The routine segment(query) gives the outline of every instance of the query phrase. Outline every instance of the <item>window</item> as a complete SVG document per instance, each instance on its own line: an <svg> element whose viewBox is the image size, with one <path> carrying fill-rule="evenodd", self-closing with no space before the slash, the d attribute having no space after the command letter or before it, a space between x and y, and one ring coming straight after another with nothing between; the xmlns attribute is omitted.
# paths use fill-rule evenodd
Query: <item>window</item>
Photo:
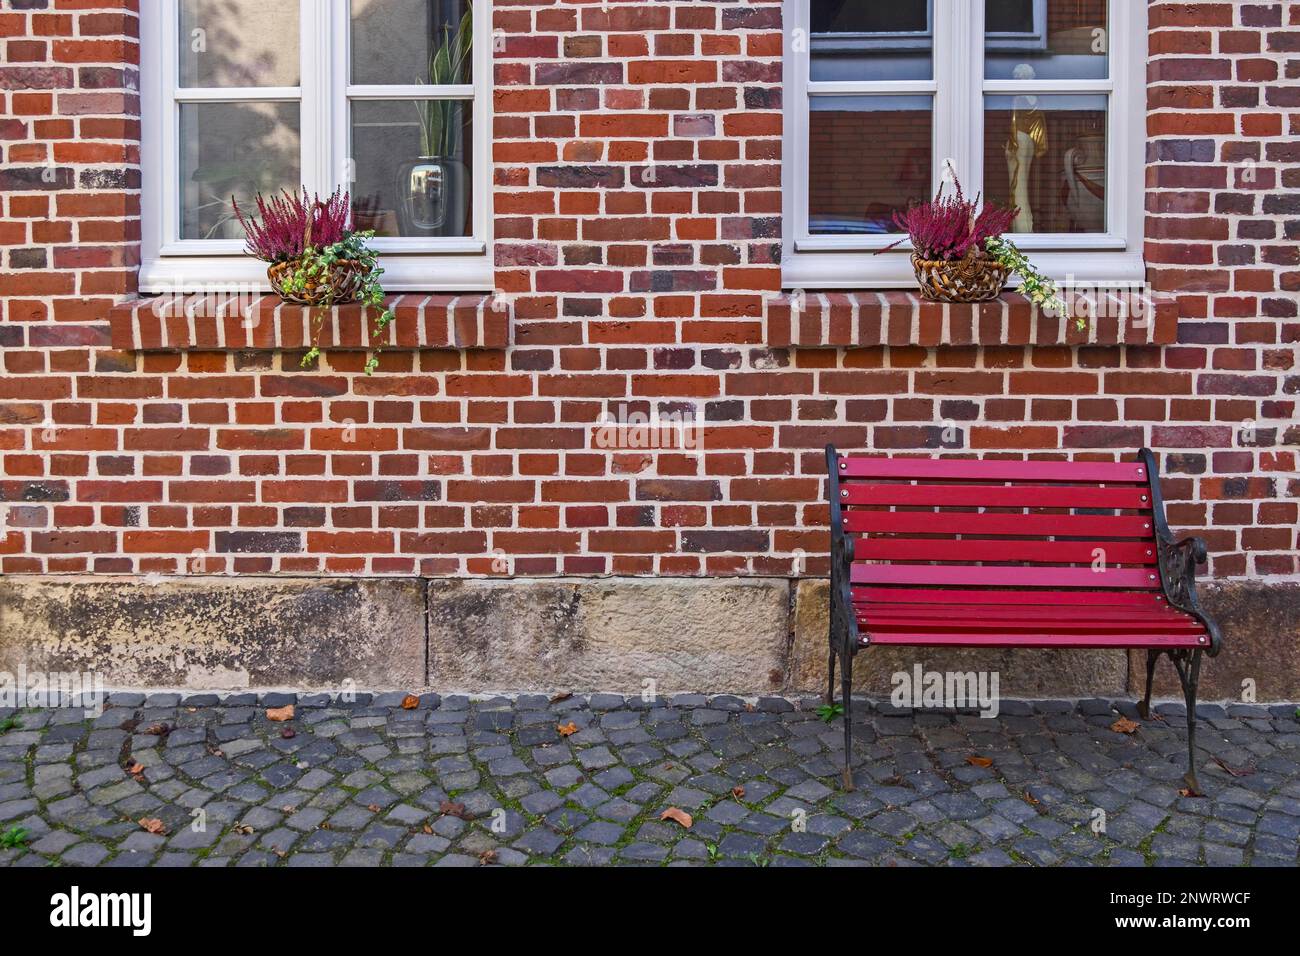
<svg viewBox="0 0 1300 956"><path fill-rule="evenodd" d="M142 8L143 158L144 171L142 292L233 289L265 280L265 266L244 255L243 231L231 210L231 195L248 211L256 194L300 187L325 195L342 183L351 191L357 228L375 230L389 291L453 291L491 288L489 151L490 9L486 1L449 0L146 0Z"/></svg>
<svg viewBox="0 0 1300 956"><path fill-rule="evenodd" d="M907 248L880 255L873 253L899 239L892 216L911 201L927 199L955 175L967 193L1021 209L1013 228L1016 241L1049 275L1082 283L1130 284L1142 281L1142 199L1144 154L1146 3L1121 0L786 0L784 279L787 288L905 288L915 283Z"/></svg>

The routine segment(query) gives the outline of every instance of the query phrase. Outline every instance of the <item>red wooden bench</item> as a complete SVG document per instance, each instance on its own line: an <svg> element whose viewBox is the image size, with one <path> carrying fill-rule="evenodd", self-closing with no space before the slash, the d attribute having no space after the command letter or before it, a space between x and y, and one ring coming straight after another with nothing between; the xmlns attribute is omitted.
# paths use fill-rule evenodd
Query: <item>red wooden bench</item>
<svg viewBox="0 0 1300 956"><path fill-rule="evenodd" d="M855 655L871 645L1014 648L1132 648L1148 650L1146 694L1138 712L1148 718L1154 665L1162 654L1169 656L1179 675L1187 704L1189 787L1199 793L1194 753L1195 703L1202 655L1216 656L1222 643L1218 626L1198 607L1194 578L1196 566L1206 560L1206 545L1197 537L1175 541L1167 526L1154 455L1145 448L1130 462L1065 462L894 458L842 456L830 445L827 450L831 534L830 671L827 702L833 703L836 659L840 660L845 734L844 786L852 788L851 666Z"/></svg>

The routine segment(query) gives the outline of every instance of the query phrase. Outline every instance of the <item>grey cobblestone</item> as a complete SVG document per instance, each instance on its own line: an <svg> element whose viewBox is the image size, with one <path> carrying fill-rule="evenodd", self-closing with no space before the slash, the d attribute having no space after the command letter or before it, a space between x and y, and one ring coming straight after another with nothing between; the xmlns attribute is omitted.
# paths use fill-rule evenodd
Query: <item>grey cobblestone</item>
<svg viewBox="0 0 1300 956"><path fill-rule="evenodd" d="M483 701L425 693L416 709L403 709L405 691L345 700L291 695L113 694L102 716L89 721L80 710L23 710L20 727L0 735L0 831L21 836L18 847L0 851L0 865L234 866L721 865L1223 866L1296 864L1300 832L1300 731L1293 706L1212 705L1202 709L1202 798L1180 795L1184 747L1179 705L1160 705L1165 722L1143 723L1133 736L1109 731L1115 713L1132 714L1132 701L1003 701L1000 719L859 704L854 792L840 790L842 728L818 720L815 702L685 694L650 701L607 694L553 701L540 695ZM272 723L265 708L297 703L293 722ZM660 816L672 806L694 815L690 830ZM170 732L146 735L142 729L161 722ZM162 832L151 833L140 820L161 820ZM556 727L572 722L578 731L563 737ZM1232 776L1210 754L1244 775Z"/></svg>

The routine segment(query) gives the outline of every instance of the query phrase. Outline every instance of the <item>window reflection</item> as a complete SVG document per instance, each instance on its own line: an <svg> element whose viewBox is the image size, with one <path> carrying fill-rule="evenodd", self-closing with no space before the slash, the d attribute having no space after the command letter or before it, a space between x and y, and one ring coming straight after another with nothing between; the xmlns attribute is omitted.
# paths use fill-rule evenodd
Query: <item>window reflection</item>
<svg viewBox="0 0 1300 956"><path fill-rule="evenodd" d="M933 76L933 37L930 0L898 0L888 3L879 3L868 0L812 0L810 21L811 81L816 82L882 80L930 80Z"/></svg>
<svg viewBox="0 0 1300 956"><path fill-rule="evenodd" d="M985 193L992 202L1020 207L1021 212L1012 229L1019 233L1100 233L1106 230L1107 156L1107 104L1105 95L1056 95L990 96L986 98L985 128Z"/></svg>
<svg viewBox="0 0 1300 956"><path fill-rule="evenodd" d="M813 96L809 125L809 232L814 235L879 234L895 232L893 212L905 209L909 201L922 200L930 195L932 175L932 99L927 96Z"/></svg>
<svg viewBox="0 0 1300 956"><path fill-rule="evenodd" d="M1070 79L1105 79L1108 75L1109 38L1107 0L986 0L986 79L1018 79L1017 73L1041 80Z"/></svg>

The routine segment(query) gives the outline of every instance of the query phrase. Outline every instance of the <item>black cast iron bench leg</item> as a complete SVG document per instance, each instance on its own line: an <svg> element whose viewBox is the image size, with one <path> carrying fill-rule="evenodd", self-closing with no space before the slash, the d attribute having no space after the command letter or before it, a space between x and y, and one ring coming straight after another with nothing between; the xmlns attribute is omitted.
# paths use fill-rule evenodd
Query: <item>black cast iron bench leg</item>
<svg viewBox="0 0 1300 956"><path fill-rule="evenodd" d="M845 762L843 773L843 781L845 792L854 791L852 772L852 675L853 653L851 648L845 648L841 668L844 732Z"/></svg>
<svg viewBox="0 0 1300 956"><path fill-rule="evenodd" d="M1170 655L1183 687L1187 714L1188 770L1183 778L1193 795L1202 795L1196 771L1195 737L1196 723L1196 702L1202 651L1198 648L1190 652L1184 651Z"/></svg>
<svg viewBox="0 0 1300 956"><path fill-rule="evenodd" d="M834 622L832 622L829 636L828 687L824 703L831 708L835 702L835 682L837 660L840 664L841 682L841 691L844 727L845 762L843 772L843 781L846 791L853 791L851 759L852 755L852 671L853 655L852 650L844 646L844 642L836 640Z"/></svg>
<svg viewBox="0 0 1300 956"><path fill-rule="evenodd" d="M1145 694L1144 699L1136 706L1142 719L1150 719L1150 705L1155 666L1160 656L1164 653L1168 654L1178 674L1184 693L1188 735L1188 769L1183 780L1194 795L1202 794L1196 770L1195 738L1196 722L1196 702L1202 653L1200 647L1189 651L1184 649L1167 651L1148 650Z"/></svg>
<svg viewBox="0 0 1300 956"><path fill-rule="evenodd" d="M1146 669L1146 681L1144 698L1137 706L1138 713L1144 719L1150 719L1150 706L1155 667L1163 651L1153 649L1148 651Z"/></svg>
<svg viewBox="0 0 1300 956"><path fill-rule="evenodd" d="M825 699L826 706L830 706L834 704L836 665L837 658L839 653L835 643L834 626L833 621L830 627L829 643L829 657L828 668L829 674L828 687Z"/></svg>

